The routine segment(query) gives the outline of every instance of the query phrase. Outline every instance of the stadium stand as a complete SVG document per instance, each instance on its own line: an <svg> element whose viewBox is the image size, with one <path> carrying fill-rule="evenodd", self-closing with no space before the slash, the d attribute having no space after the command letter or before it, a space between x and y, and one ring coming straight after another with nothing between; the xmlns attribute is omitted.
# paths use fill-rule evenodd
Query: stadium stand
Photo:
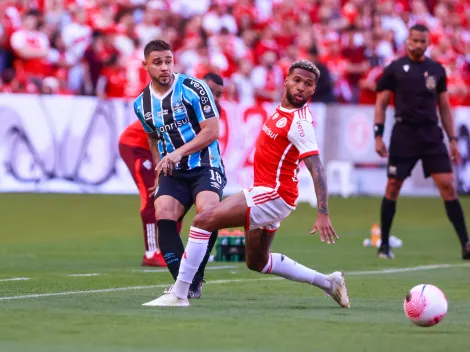
<svg viewBox="0 0 470 352"><path fill-rule="evenodd" d="M221 74L226 80L226 99L232 101L257 102L279 100L278 88L290 63L298 58L308 58L318 63L325 78L319 84L316 101L371 104L375 100L375 83L385 65L395 57L402 55L408 27L416 23L423 23L431 29L432 44L426 54L446 66L448 78L448 87L452 105L470 105L470 2L463 0L349 0L299 0L295 1L269 0L149 0L2 0L0 6L0 91L14 93L96 95L102 98L120 97L129 98L135 97L146 83L147 77L142 71L141 62L145 43L154 38L161 38L171 43L175 52L176 71L200 77L210 70Z"/></svg>

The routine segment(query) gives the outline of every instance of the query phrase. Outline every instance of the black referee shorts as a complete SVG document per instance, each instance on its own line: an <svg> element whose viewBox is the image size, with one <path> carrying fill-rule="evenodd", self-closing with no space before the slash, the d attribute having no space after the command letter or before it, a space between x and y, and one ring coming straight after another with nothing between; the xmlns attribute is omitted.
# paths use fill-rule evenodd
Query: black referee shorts
<svg viewBox="0 0 470 352"><path fill-rule="evenodd" d="M396 123L392 132L387 169L387 174L389 178L395 178L399 180L404 180L411 175L413 168L420 159L422 163L424 177L427 178L432 174L445 173L452 173L452 168L448 150L443 141L443 134L442 129L438 126L422 126L410 125L402 123Z"/></svg>
<svg viewBox="0 0 470 352"><path fill-rule="evenodd" d="M184 207L186 213L194 203L198 194L203 191L211 191L218 194L220 200L222 200L223 190L226 184L226 178L224 174L219 168L198 167L190 170L185 171L173 170L172 175L166 175L160 174L159 179L159 189L155 195L155 199L163 195L171 196L180 202Z"/></svg>

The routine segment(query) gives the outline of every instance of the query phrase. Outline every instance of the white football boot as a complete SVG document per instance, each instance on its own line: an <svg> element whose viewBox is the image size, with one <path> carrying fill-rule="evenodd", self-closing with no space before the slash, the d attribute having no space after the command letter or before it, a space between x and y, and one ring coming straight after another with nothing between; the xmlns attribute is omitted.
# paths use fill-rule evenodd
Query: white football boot
<svg viewBox="0 0 470 352"><path fill-rule="evenodd" d="M346 286L343 273L341 272L334 272L328 276L328 280L332 281L332 288L331 292L327 294L332 298L343 308L350 308L350 303Z"/></svg>
<svg viewBox="0 0 470 352"><path fill-rule="evenodd" d="M190 306L188 299L183 299L176 297L173 293L169 292L164 294L156 299L146 303L142 304L144 306L149 306L174 307L186 307Z"/></svg>

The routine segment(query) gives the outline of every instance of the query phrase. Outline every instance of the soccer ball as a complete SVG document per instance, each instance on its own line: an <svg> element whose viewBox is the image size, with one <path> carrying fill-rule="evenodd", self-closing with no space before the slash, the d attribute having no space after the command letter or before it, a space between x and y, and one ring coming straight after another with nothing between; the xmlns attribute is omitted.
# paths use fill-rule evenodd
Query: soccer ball
<svg viewBox="0 0 470 352"><path fill-rule="evenodd" d="M448 303L446 297L442 291L435 286L428 284L422 284L413 287L405 298L404 303L404 310L406 315L413 324L423 327L430 327L439 323L447 315Z"/></svg>

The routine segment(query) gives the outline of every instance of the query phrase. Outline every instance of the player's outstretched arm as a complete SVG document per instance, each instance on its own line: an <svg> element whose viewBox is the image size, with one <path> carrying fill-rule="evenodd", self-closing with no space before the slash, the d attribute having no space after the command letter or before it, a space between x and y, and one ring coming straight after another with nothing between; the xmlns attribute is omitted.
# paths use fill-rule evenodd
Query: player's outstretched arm
<svg viewBox="0 0 470 352"><path fill-rule="evenodd" d="M322 242L326 240L327 244L335 243L335 238L339 239L332 226L329 218L328 199L328 191L326 178L323 167L319 155L310 155L303 159L304 162L311 174L317 199L318 215L311 233L313 234L318 231Z"/></svg>

